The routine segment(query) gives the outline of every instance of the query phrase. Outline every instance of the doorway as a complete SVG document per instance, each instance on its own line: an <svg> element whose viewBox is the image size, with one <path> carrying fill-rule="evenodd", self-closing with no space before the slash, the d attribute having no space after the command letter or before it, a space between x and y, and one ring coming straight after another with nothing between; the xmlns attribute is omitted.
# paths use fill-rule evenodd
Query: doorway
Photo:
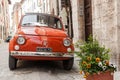
<svg viewBox="0 0 120 80"><path fill-rule="evenodd" d="M84 7L85 21L85 40L88 41L89 34L90 35L92 35L92 6L91 1L93 0L84 0Z"/></svg>

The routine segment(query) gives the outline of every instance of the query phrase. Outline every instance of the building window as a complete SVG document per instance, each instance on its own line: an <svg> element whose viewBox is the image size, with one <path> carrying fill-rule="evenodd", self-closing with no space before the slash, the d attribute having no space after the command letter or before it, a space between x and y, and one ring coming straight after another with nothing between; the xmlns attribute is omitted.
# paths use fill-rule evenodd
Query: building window
<svg viewBox="0 0 120 80"><path fill-rule="evenodd" d="M61 7L64 8L62 7L67 7L71 4L69 4L69 0L61 0Z"/></svg>

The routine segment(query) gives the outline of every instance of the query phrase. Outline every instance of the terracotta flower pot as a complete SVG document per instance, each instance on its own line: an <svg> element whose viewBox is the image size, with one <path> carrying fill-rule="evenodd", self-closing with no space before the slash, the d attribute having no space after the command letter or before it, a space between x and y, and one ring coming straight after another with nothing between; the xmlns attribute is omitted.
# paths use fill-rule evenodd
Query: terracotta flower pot
<svg viewBox="0 0 120 80"><path fill-rule="evenodd" d="M87 80L113 80L113 75L110 71L106 71L108 72L105 72L98 74L89 75L86 79Z"/></svg>

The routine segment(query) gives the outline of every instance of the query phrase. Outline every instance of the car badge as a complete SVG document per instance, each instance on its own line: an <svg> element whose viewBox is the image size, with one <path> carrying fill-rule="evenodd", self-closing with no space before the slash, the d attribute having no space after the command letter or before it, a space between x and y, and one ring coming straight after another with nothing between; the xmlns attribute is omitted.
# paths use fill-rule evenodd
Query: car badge
<svg viewBox="0 0 120 80"><path fill-rule="evenodd" d="M43 41L43 46L46 47L47 45L48 44L46 40Z"/></svg>

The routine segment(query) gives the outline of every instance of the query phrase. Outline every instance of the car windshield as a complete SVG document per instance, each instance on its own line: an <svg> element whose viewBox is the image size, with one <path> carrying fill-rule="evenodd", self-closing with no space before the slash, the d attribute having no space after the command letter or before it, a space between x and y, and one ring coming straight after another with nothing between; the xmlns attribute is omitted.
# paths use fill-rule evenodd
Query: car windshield
<svg viewBox="0 0 120 80"><path fill-rule="evenodd" d="M37 15L34 14L32 15L25 15L22 20L21 24L23 27L26 26L45 26L53 28L62 29L62 25L59 19L51 16L45 15L39 15L35 14Z"/></svg>

